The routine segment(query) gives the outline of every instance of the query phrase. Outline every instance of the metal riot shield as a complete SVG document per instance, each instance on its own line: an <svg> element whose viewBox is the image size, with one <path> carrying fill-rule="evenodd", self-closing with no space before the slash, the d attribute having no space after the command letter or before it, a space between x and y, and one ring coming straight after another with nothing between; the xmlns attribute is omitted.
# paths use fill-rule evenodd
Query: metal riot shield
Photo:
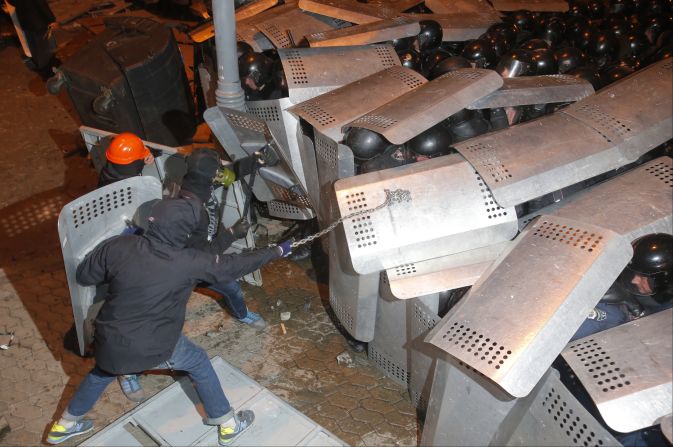
<svg viewBox="0 0 673 447"><path fill-rule="evenodd" d="M379 0L369 1L365 3L354 0L299 0L299 7L304 10L353 23L358 24L364 24L384 19L390 19L398 16L401 12L411 8L422 2L422 0Z"/></svg>
<svg viewBox="0 0 673 447"><path fill-rule="evenodd" d="M671 443L673 443L673 414L669 414L661 419L660 424L661 430L667 440Z"/></svg>
<svg viewBox="0 0 673 447"><path fill-rule="evenodd" d="M440 254L454 254L509 240L515 236L517 231L517 219L513 208L501 208L494 201L490 192L481 178L460 155L455 154L424 161L402 167L369 173L337 181L334 186L341 216L376 207L386 200L386 190L402 190L408 193L409 201L377 211L369 215L344 222L344 227L351 259L355 272L369 273L430 259Z"/></svg>
<svg viewBox="0 0 673 447"><path fill-rule="evenodd" d="M575 102L594 94L593 86L588 81L568 75L546 75L542 76L527 76L511 78L505 78L501 88L467 106L468 109L483 109L537 104Z"/></svg>
<svg viewBox="0 0 673 447"><path fill-rule="evenodd" d="M242 6L236 10L235 15L236 22L239 22L252 17L277 5L279 0L257 0ZM199 43L203 42L215 36L214 24L212 20L208 20L208 21L189 31L188 35L194 42Z"/></svg>
<svg viewBox="0 0 673 447"><path fill-rule="evenodd" d="M437 361L431 395L420 445L471 446L524 446L528 445L551 446L565 445L606 446L620 445L617 441L577 400L560 380L558 372L552 369L548 370L529 395L519 399L511 399L481 375L461 362L452 359L440 357Z"/></svg>
<svg viewBox="0 0 673 447"><path fill-rule="evenodd" d="M567 1L563 0L493 0L492 3L495 10L500 11L507 12L521 10L526 10L538 12L565 12L569 9Z"/></svg>
<svg viewBox="0 0 673 447"><path fill-rule="evenodd" d="M590 396L607 425L618 432L627 433L654 425L658 419L673 412L673 373L671 367L673 363L673 309L668 309L649 316L638 319L575 341L567 346L562 355Z"/></svg>
<svg viewBox="0 0 673 447"><path fill-rule="evenodd" d="M599 300L629 261L632 255L631 244L625 238L611 231L575 220L543 215L526 229L484 274L469 293L460 301L428 336L427 341L474 368L496 383L512 396L523 397L529 393Z"/></svg>
<svg viewBox="0 0 673 447"><path fill-rule="evenodd" d="M504 207L519 204L634 161L643 154L673 137L673 101L671 63L668 59L652 65L552 115L462 142L454 146L474 167L489 186L497 202Z"/></svg>
<svg viewBox="0 0 673 447"><path fill-rule="evenodd" d="M425 4L434 14L451 14L474 13L480 13L498 15L498 14L487 0L425 0Z"/></svg>
<svg viewBox="0 0 673 447"><path fill-rule="evenodd" d="M322 16L304 11L296 7L284 10L262 20L255 21L255 26L273 43L276 48L291 48L297 46L306 35L335 29L344 22L337 22L330 17Z"/></svg>
<svg viewBox="0 0 673 447"><path fill-rule="evenodd" d="M439 292L473 285L488 268L512 242L503 241L475 249L427 260L400 265L386 270L390 291L395 298L404 300Z"/></svg>
<svg viewBox="0 0 673 447"><path fill-rule="evenodd" d="M137 176L111 184L95 190L65 205L59 214L58 229L75 322L75 327L81 355L84 355L86 348L93 340L93 321L96 316L92 309L95 299L101 301L104 297L96 297L96 286L81 286L76 279L76 269L85 256L89 252L99 243L112 236L119 235L134 222L134 216L139 211L139 207L149 201L162 198L162 187L158 179L150 176Z"/></svg>
<svg viewBox="0 0 673 447"><path fill-rule="evenodd" d="M361 116L343 127L358 127L370 129L382 135L393 144L402 144L457 112L482 97L500 88L503 84L503 80L495 71L480 69L460 69L445 74L413 90L408 92Z"/></svg>
<svg viewBox="0 0 673 447"><path fill-rule="evenodd" d="M501 21L499 16L494 10L492 13L486 12L455 12L448 14L403 14L402 17L410 18L416 20L432 20L438 22L442 28L442 40L446 42L454 42L475 39L482 35L493 24Z"/></svg>
<svg viewBox="0 0 673 447"><path fill-rule="evenodd" d="M266 155L270 158L259 170L260 181L254 181L253 192L260 201L266 201L277 200L288 203L299 208L311 208L311 204L303 186L292 169L284 151L279 148L276 138L264 121L250 114L222 107L211 107L204 112L204 117L211 129L233 161L252 155L264 148L271 151ZM247 181L251 180L249 175Z"/></svg>
<svg viewBox="0 0 673 447"><path fill-rule="evenodd" d="M307 35L306 38L311 47L323 47L342 46L363 45L388 41L400 38L417 36L420 31L420 26L417 21L403 17L396 17L391 19L386 19L361 25L356 25L345 28L315 33Z"/></svg>

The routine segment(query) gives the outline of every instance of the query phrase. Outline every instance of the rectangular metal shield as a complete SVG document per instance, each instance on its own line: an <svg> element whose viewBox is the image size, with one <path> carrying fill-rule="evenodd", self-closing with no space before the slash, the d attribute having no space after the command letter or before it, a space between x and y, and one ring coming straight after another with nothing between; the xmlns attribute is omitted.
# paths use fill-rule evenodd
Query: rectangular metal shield
<svg viewBox="0 0 673 447"><path fill-rule="evenodd" d="M422 0L373 0L365 3L354 0L299 0L299 7L307 11L339 19L356 24L363 24L373 22L384 19L390 19L398 16L401 12L411 8L422 2Z"/></svg>
<svg viewBox="0 0 673 447"><path fill-rule="evenodd" d="M553 213L561 217L575 219L605 228L624 236L628 241L632 241L643 235L660 232L672 234L673 229L673 161L670 157L661 157L645 163L627 172L579 193L565 201L563 206Z"/></svg>
<svg viewBox="0 0 673 447"><path fill-rule="evenodd" d="M385 202L387 197L386 191L400 191L408 198L372 213L348 219L344 223L350 256L355 272L368 273L486 246L513 238L517 231L517 219L513 208L503 209L496 204L482 179L461 156L454 154L396 168L364 174L339 180L334 184L340 215L344 217L355 212L371 210Z"/></svg>
<svg viewBox="0 0 673 447"><path fill-rule="evenodd" d="M284 71L287 82L290 101L295 105L317 96L379 72L388 68L400 65L399 58L390 44L382 45L365 45L342 47L280 49L278 52Z"/></svg>
<svg viewBox="0 0 673 447"><path fill-rule="evenodd" d="M492 3L495 10L505 12L521 10L526 10L538 12L563 12L568 11L568 2L564 0L493 0Z"/></svg>
<svg viewBox="0 0 673 447"><path fill-rule="evenodd" d="M306 36L307 41L311 47L321 47L344 46L363 45L388 41L400 38L416 36L420 31L420 26L417 21L409 18L401 17L396 17L392 19L386 19L361 25L356 25L345 28L315 33Z"/></svg>
<svg viewBox="0 0 673 447"><path fill-rule="evenodd" d="M486 12L455 12L447 14L403 14L402 17L412 18L416 20L432 20L438 22L442 28L442 40L446 42L454 42L475 39L482 35L493 24L501 21L499 16L494 10L492 13Z"/></svg>
<svg viewBox="0 0 673 447"><path fill-rule="evenodd" d="M434 14L451 14L474 13L488 13L498 15L498 14L487 0L425 0L425 4Z"/></svg>
<svg viewBox="0 0 673 447"><path fill-rule="evenodd" d="M673 309L668 309L649 316L638 319L575 341L567 346L562 354L596 405L602 417L609 427L619 432L626 433L654 425L658 419L673 411L673 374L671 368L673 361Z"/></svg>
<svg viewBox="0 0 673 447"><path fill-rule="evenodd" d="M501 206L513 206L635 161L640 155L673 138L673 102L671 61L667 59L650 66L554 114L459 143L455 147L481 174Z"/></svg>
<svg viewBox="0 0 673 447"><path fill-rule="evenodd" d="M399 299L412 299L416 297L473 285L492 263L511 242L505 241L479 248L432 259L402 265L387 269L386 273L392 295Z"/></svg>
<svg viewBox="0 0 673 447"><path fill-rule="evenodd" d="M426 340L485 375L514 397L525 397L533 388L628 262L633 254L630 243L614 232L579 221L544 215L526 229L483 275L470 292L450 311L430 334Z"/></svg>
<svg viewBox="0 0 673 447"><path fill-rule="evenodd" d="M343 127L358 127L370 129L382 135L393 144L402 144L455 113L461 110L478 99L500 88L503 84L503 79L495 71L482 69L459 69L443 75L417 88L412 90L361 116Z"/></svg>
<svg viewBox="0 0 673 447"><path fill-rule="evenodd" d="M162 188L158 178L147 176L137 176L99 188L65 205L59 214L58 229L64 263L71 299L80 354L84 355L85 350L93 340L93 321L97 315L90 315L90 310L96 297L96 286L84 287L76 281L76 271L79 264L83 259L97 244L110 237L121 234L134 220L134 215L142 204L162 197Z"/></svg>
<svg viewBox="0 0 673 447"><path fill-rule="evenodd" d="M426 79L415 71L401 66L393 66L296 105L287 110L305 120L320 132L335 141L341 141L343 136L342 126L370 111L426 83Z"/></svg>
<svg viewBox="0 0 673 447"><path fill-rule="evenodd" d="M276 48L291 48L299 45L306 35L314 33L335 29L336 27L329 19L307 12L296 7L276 14L262 21L256 21L255 26L273 43Z"/></svg>
<svg viewBox="0 0 673 447"><path fill-rule="evenodd" d="M575 102L595 93L593 87L588 81L568 75L546 75L544 76L527 76L511 78L505 78L501 88L469 105L467 109L483 109L538 104Z"/></svg>

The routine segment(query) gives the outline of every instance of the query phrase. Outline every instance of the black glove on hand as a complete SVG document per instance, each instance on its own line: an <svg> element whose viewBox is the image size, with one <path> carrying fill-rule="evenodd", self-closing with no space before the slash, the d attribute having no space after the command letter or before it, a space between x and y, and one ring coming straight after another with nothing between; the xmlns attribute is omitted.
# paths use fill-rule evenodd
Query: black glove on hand
<svg viewBox="0 0 673 447"><path fill-rule="evenodd" d="M242 218L237 221L234 224L229 230L236 239L244 238L247 234L250 227L250 225L245 218Z"/></svg>
<svg viewBox="0 0 673 447"><path fill-rule="evenodd" d="M280 253L282 257L286 257L290 255L292 252L292 248L291 246L294 241L291 239L278 243L277 247L282 251Z"/></svg>

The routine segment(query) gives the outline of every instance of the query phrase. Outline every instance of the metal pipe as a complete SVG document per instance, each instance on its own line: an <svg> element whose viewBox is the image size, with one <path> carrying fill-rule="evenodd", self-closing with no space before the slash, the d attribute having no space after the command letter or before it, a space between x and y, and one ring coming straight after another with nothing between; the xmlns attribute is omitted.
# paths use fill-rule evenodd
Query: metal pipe
<svg viewBox="0 0 673 447"><path fill-rule="evenodd" d="M212 4L215 35L218 81L215 93L217 106L245 111L245 96L240 84L236 44L236 29L234 0L213 0Z"/></svg>

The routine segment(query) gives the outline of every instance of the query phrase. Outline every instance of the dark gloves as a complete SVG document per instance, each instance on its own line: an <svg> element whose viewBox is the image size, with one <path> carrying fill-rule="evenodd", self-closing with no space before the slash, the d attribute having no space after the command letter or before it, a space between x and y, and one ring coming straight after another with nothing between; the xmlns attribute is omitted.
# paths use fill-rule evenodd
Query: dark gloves
<svg viewBox="0 0 673 447"><path fill-rule="evenodd" d="M292 252L292 246L291 246L294 241L291 239L278 243L277 248L280 249L280 254L282 257L286 257L290 255Z"/></svg>
<svg viewBox="0 0 673 447"><path fill-rule="evenodd" d="M241 218L235 222L233 226L228 229L236 239L240 239L245 237L250 227L250 225L245 218Z"/></svg>

